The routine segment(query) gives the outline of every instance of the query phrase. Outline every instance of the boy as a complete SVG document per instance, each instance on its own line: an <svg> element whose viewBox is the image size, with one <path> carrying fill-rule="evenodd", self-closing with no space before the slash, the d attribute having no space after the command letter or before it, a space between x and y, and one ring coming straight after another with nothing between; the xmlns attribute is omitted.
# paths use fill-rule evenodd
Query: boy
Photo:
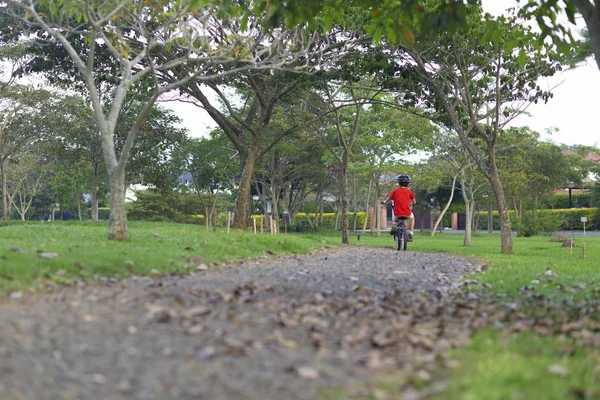
<svg viewBox="0 0 600 400"><path fill-rule="evenodd" d="M407 174L402 174L397 179L399 187L393 190L384 202L386 203L392 200L394 201L394 224L389 234L394 234L397 228L398 218L401 217L408 217L409 227L408 240L412 242L414 226L414 215L412 212L412 207L416 202L415 196L409 188L410 178Z"/></svg>

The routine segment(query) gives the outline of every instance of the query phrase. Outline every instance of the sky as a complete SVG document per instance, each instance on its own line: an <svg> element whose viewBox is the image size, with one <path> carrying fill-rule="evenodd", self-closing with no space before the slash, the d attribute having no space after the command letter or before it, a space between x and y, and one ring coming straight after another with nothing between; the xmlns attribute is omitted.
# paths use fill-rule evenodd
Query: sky
<svg viewBox="0 0 600 400"><path fill-rule="evenodd" d="M600 146L600 72L594 60L590 59L585 65L574 69L561 72L550 78L539 83L543 87L556 87L553 91L554 95L546 104L542 102L533 105L527 110L530 116L520 116L510 125L517 126L528 126L541 135L541 139L550 141L556 144ZM201 108L186 103L170 102L163 105L173 110L183 121L182 126L188 129L192 137L206 136L211 129L216 125ZM504 13L506 9L516 4L515 0L483 0L483 8L492 14L497 15ZM548 134L549 129L552 133Z"/></svg>

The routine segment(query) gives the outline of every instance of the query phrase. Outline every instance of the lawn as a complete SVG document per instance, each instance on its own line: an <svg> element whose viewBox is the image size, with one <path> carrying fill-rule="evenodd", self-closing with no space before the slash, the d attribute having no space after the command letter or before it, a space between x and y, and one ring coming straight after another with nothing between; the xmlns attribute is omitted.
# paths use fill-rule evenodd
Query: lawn
<svg viewBox="0 0 600 400"><path fill-rule="evenodd" d="M129 227L131 240L127 242L107 241L108 223L75 222L37 222L11 224L0 227L0 293L43 286L48 279L60 284L68 284L76 280L84 280L94 277L124 277L136 274L145 275L169 273L187 273L203 263L208 266L217 267L224 262L287 253L305 253L327 246L335 246L340 242L336 238L310 235L256 235L252 233L241 233L207 232L203 226L168 223L130 222Z"/></svg>
<svg viewBox="0 0 600 400"><path fill-rule="evenodd" d="M476 278L483 283L490 284L499 295L509 298L521 296L525 287L554 301L576 301L582 299L600 299L600 236L575 236L575 246L572 251L569 247L562 247L562 243L551 242L549 237L545 236L524 238L514 237L514 255L503 255L500 251L500 235L477 234L472 239L472 246L468 247L463 246L463 235L459 234L442 233L432 237L428 235L416 233L414 242L409 243L409 250L429 252L451 253L476 258L483 262L486 274L478 274ZM386 234L379 237L363 234L358 244L379 246L381 245L394 246L393 240ZM585 258L583 257L582 244L585 244Z"/></svg>

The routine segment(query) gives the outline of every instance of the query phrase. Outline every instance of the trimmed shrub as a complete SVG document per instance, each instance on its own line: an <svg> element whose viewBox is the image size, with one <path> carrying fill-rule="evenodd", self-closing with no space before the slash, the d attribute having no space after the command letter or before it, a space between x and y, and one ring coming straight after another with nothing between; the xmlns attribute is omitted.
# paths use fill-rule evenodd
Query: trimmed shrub
<svg viewBox="0 0 600 400"><path fill-rule="evenodd" d="M288 227L288 231L303 232L310 231L311 229L310 223L306 217L306 213L297 213L292 224ZM335 213L323 213L323 224L317 229L334 230L335 228ZM356 212L356 223L357 229L362 229L364 223L366 212ZM350 230L352 230L354 226L355 212L349 212L348 218ZM318 219L318 214L312 213L307 213L312 222L317 217ZM284 225L282 220L280 220L280 229L284 229Z"/></svg>
<svg viewBox="0 0 600 400"><path fill-rule="evenodd" d="M563 230L583 230L583 225L581 221L581 217L585 216L588 220L586 227L594 228L600 224L599 217L599 208L580 208L578 209L564 209L542 210L538 210L534 213L541 215L549 214L556 216L560 219L561 223L558 229ZM498 230L500 227L499 215L497 211L493 211L493 229ZM514 228L518 227L520 223L516 217L514 211L509 211L511 222ZM480 212L479 214L481 219L487 218L487 212Z"/></svg>
<svg viewBox="0 0 600 400"><path fill-rule="evenodd" d="M529 212L524 215L522 221L518 219L515 221L511 221L513 227L517 232L517 236L527 237L536 236L542 234L551 234L560 228L562 222L560 216L554 213L542 212L538 211L536 212Z"/></svg>
<svg viewBox="0 0 600 400"><path fill-rule="evenodd" d="M568 194L552 194L541 198L540 207L543 209L567 209L570 207L569 202L569 198ZM576 193L572 193L571 199L572 207L578 208L581 207L588 207L591 205L592 195L590 192Z"/></svg>

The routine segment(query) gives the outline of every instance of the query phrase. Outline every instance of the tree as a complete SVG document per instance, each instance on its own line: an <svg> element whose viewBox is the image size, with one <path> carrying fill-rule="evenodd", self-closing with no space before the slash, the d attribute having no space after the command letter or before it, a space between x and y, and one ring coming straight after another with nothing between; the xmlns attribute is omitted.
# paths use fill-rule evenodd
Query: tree
<svg viewBox="0 0 600 400"><path fill-rule="evenodd" d="M406 158L417 151L429 147L432 134L436 129L429 120L412 113L393 107L393 99L383 96L379 101L369 106L363 114L362 129L366 132L357 139L357 150L350 169L374 184L373 202L376 215L379 215L380 200L384 195L382 191L386 182L392 181L396 187L396 177L403 169L407 163ZM379 224L377 228L379 234Z"/></svg>
<svg viewBox="0 0 600 400"><path fill-rule="evenodd" d="M73 174L78 176L75 180L65 176L66 182L56 182L58 192L62 192L63 183L72 189L65 189L65 194L70 192L76 186L78 191L85 190L91 194L91 221L98 221L98 208L100 188L106 185L106 176L103 172L104 156L103 158L101 140L90 104L81 95L68 95L60 98L54 108L54 112L46 118L46 122L59 127L52 139L55 144L52 154L55 158L55 164L63 164L58 166L58 176L62 176L61 171L66 172L70 169L76 169ZM87 178L83 187L79 176L82 171L91 175L91 179Z"/></svg>
<svg viewBox="0 0 600 400"><path fill-rule="evenodd" d="M333 157L338 183L337 200L341 217L342 244L349 244L348 204L347 195L349 166L351 156L358 138L366 133L362 125L362 115L366 106L376 98L380 91L375 89L371 89L366 85L354 84L353 82L329 81L326 76L319 86L323 93L325 110L332 115L331 121L316 129Z"/></svg>
<svg viewBox="0 0 600 400"><path fill-rule="evenodd" d="M298 132L283 139L268 153L261 159L254 174L254 186L257 193L262 200L268 198L272 200L273 216L277 217L282 212L287 212L291 223L308 195L314 190L322 176L325 168L323 158L324 148L320 141L308 132ZM274 122L283 130L288 126L288 121L284 114Z"/></svg>
<svg viewBox="0 0 600 400"><path fill-rule="evenodd" d="M231 145L226 136L220 130L215 130L210 138L187 138L175 146L171 160L173 170L172 174L174 178L178 180L183 176L190 175L191 183L194 190L210 224L214 223L212 219L219 194L226 190L231 191L235 189L236 176L238 172L234 158L238 152Z"/></svg>
<svg viewBox="0 0 600 400"><path fill-rule="evenodd" d="M282 70L273 71L254 71L235 74L229 78L229 85L238 91L233 93L222 88L217 84L222 82L206 82L204 86L196 83L185 86L182 91L206 111L228 137L239 156L240 169L234 226L239 229L247 229L250 217L251 189L254 170L259 160L279 143L285 137L301 131L313 121L319 119L321 115L311 115L309 110L316 110L303 96L303 86L307 81L307 76ZM207 88L213 91L221 102L223 107L212 104L206 92ZM286 117L290 123L283 126L271 123L278 114ZM330 111L317 111L325 114ZM295 64L291 64L289 68L293 68Z"/></svg>
<svg viewBox="0 0 600 400"><path fill-rule="evenodd" d="M17 160L13 160L8 167L10 178L7 183L7 194L13 206L20 216L22 220L26 220L27 214L32 204L33 199L40 189L47 178L48 170L48 164L43 158L35 155L27 154L20 154Z"/></svg>
<svg viewBox="0 0 600 400"><path fill-rule="evenodd" d="M8 83L4 85L0 84L0 175L2 195L2 219L9 219L11 206L7 184L10 176L9 164L16 162L23 149L33 142L42 140L48 134L48 127L40 120L40 115L48 111L48 106L52 99L51 95L48 91L40 90L24 85Z"/></svg>
<svg viewBox="0 0 600 400"><path fill-rule="evenodd" d="M457 179L460 184L459 188L465 205L465 225L464 246L471 246L472 222L475 211L475 200L485 186L480 173L475 162L457 136L451 132L439 130L432 140L432 161L436 161L443 160L449 167L452 171L453 181L450 198L445 208L432 230L432 236L433 236L437 226L446 210L452 202L455 184Z"/></svg>
<svg viewBox="0 0 600 400"><path fill-rule="evenodd" d="M550 47L538 52L540 36L526 27L517 24L514 18L482 19L480 8L473 8L467 23L459 27L454 35L441 35L434 40L418 43L414 46L401 46L396 54L400 71L398 78L405 91L399 101L414 104L419 101L431 111L428 115L442 125L452 127L480 170L489 181L495 196L501 220L502 253L513 253L512 235L507 204L499 174L496 156L496 145L506 125L525 110L528 105L541 100L545 101L552 95L535 84L538 77L551 75L559 69L555 54ZM485 152L477 144L479 140L485 144ZM417 84L411 90L407 83L412 81Z"/></svg>
<svg viewBox="0 0 600 400"><path fill-rule="evenodd" d="M20 17L23 24L33 28L27 35L33 41L49 41L63 48L71 59L89 96L100 133L104 160L110 184L111 209L108 239L125 240L129 238L125 208L126 163L139 131L158 98L165 93L196 80L210 80L240 71L249 70L287 63L291 56L290 52L282 51L290 39L298 48L297 55L304 54L302 45L312 41L312 37L298 32L256 30L253 22L247 20L243 30L257 33L251 38L241 36L227 27L227 18L219 19L216 12L210 7L198 9L200 2L176 1L161 4L153 2L138 2L134 0L98 2L88 1L64 1L58 4L52 1L40 0L19 1L9 0L14 16ZM131 126L122 148L118 152L114 137L124 102L136 89L137 98L144 106ZM159 77L176 76L168 72L186 64L194 66L182 76L166 81ZM111 65L109 78L103 68L106 64L97 63L101 54ZM222 67L226 65L232 65L226 72ZM270 40L270 46L263 45L266 40ZM72 37L80 39L71 42ZM22 11L18 16L16 10Z"/></svg>

